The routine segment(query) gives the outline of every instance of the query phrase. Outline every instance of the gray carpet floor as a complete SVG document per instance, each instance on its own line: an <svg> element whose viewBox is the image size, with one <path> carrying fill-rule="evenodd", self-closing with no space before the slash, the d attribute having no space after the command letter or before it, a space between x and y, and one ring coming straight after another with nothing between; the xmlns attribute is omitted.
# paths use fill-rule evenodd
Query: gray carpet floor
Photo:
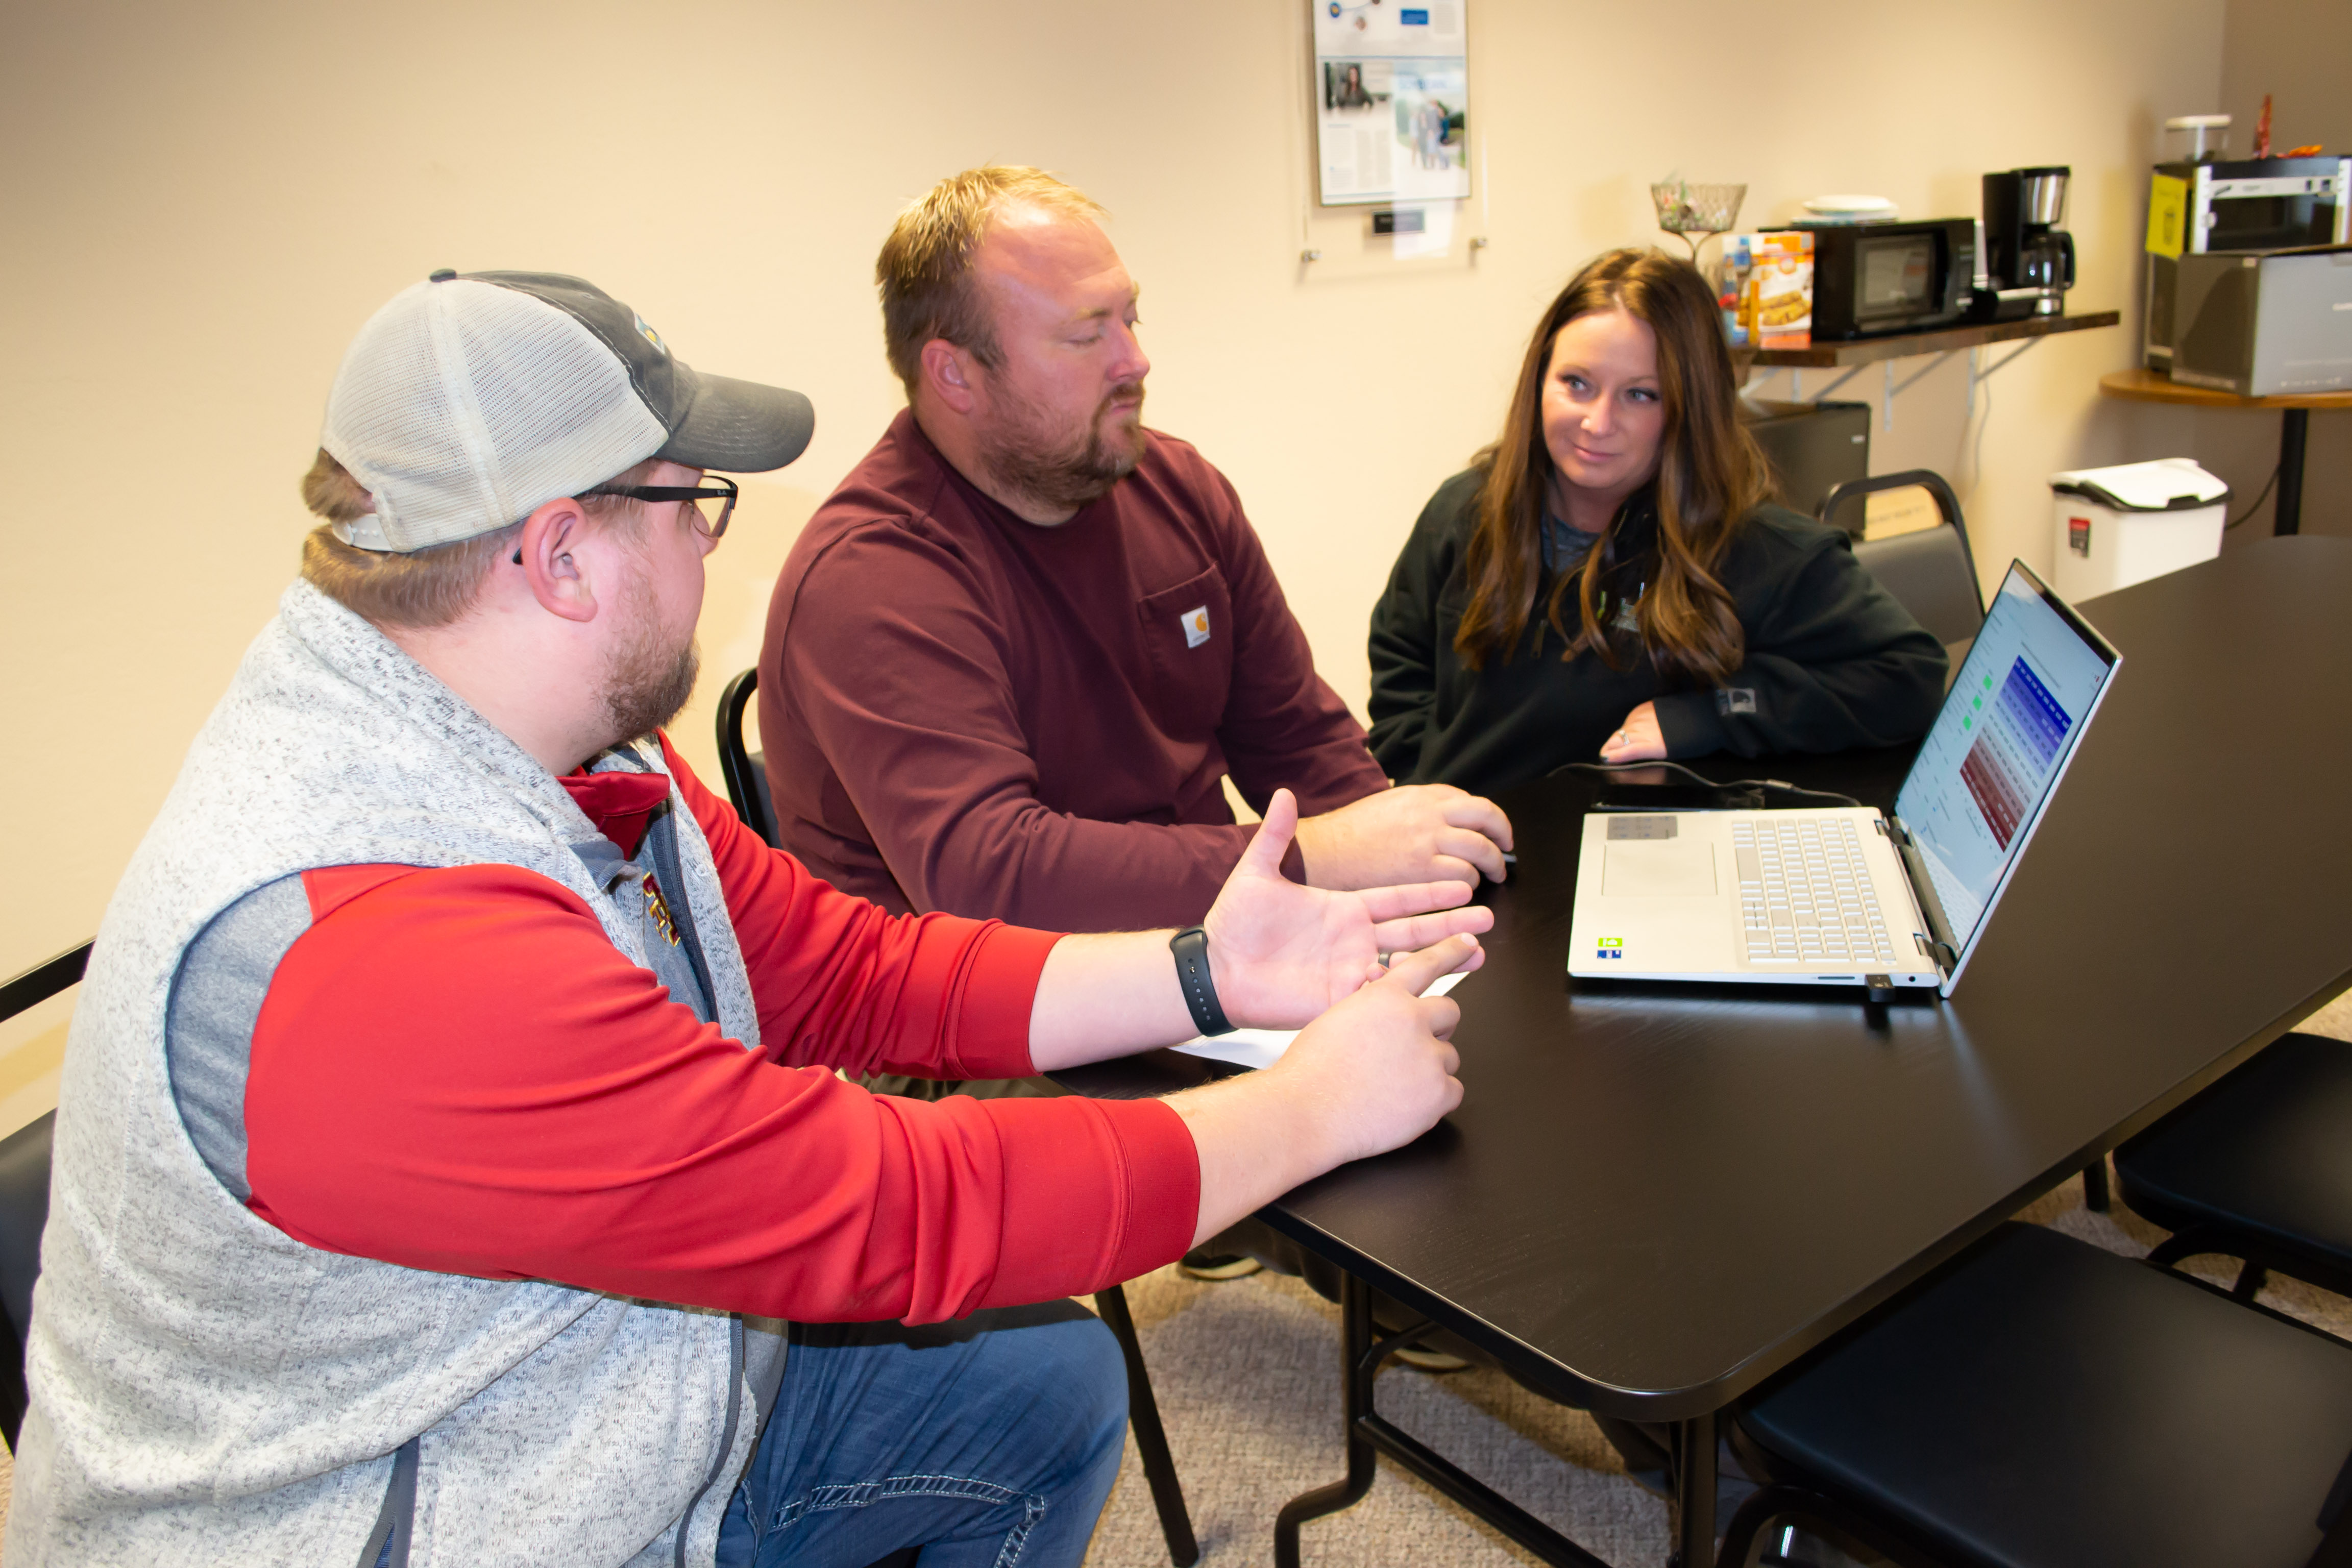
<svg viewBox="0 0 2352 1568"><path fill-rule="evenodd" d="M1339 1478L1338 1310L1296 1280L1265 1274L1213 1285L1191 1280L1168 1268L1130 1283L1127 1289L1207 1568L1271 1563L1273 1518L1290 1496ZM1379 1380L1382 1413L1612 1564L1654 1568L1666 1560L1669 1524L1665 1504L1630 1479L1589 1417L1531 1395L1497 1373L1480 1369L1433 1376L1392 1365ZM1533 1565L1538 1560L1385 1459L1370 1495L1353 1509L1307 1526L1302 1555L1318 1568L1363 1564ZM1163 1568L1169 1560L1131 1437L1124 1465L1087 1558L1088 1568ZM2119 1210L2088 1213L2075 1179L2021 1214L2127 1256L2145 1256L2166 1234ZM2263 1302L2352 1339L2352 1301L2288 1280L2265 1289ZM2352 994L2302 1025L2305 1030L2352 1040ZM13 1471L0 1452L0 1511Z"/></svg>

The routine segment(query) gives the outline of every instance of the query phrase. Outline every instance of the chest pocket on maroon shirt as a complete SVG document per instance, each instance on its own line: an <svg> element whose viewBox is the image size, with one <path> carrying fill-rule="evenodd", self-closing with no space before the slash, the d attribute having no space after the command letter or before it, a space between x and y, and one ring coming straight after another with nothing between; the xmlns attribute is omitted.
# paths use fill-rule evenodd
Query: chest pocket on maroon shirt
<svg viewBox="0 0 2352 1568"><path fill-rule="evenodd" d="M1213 566L1194 577L1141 598L1136 605L1145 666L1146 694L1153 717L1170 736L1202 740L1213 733L1223 717L1231 687L1235 635L1229 590L1220 568Z"/></svg>

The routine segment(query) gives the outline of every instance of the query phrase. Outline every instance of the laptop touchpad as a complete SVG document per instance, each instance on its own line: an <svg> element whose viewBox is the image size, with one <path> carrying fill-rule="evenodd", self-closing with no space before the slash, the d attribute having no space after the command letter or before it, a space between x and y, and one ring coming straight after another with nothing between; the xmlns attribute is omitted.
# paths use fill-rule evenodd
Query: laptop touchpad
<svg viewBox="0 0 2352 1568"><path fill-rule="evenodd" d="M1605 844L1602 894L1611 897L1712 897L1717 892L1712 845L1679 838L1653 839L1612 839Z"/></svg>

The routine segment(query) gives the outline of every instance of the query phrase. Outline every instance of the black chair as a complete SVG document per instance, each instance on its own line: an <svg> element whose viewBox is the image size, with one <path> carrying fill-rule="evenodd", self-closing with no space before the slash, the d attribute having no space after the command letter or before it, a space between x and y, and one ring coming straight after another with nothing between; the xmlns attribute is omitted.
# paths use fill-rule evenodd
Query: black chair
<svg viewBox="0 0 2352 1568"><path fill-rule="evenodd" d="M764 841L774 846L778 841L776 819L762 752L748 751L743 735L743 715L757 689L757 667L741 671L727 684L720 695L717 722L718 745L723 782L739 816Z"/></svg>
<svg viewBox="0 0 2352 1568"><path fill-rule="evenodd" d="M1874 578L1948 648L1972 641L1982 624L1985 609L1958 501L1948 483L1930 470L1909 470L1838 485L1823 499L1818 518L1832 523L1842 505L1873 493L1918 487L1929 491L1944 521L1934 528L1877 540L1855 537L1854 553Z"/></svg>
<svg viewBox="0 0 2352 1568"><path fill-rule="evenodd" d="M2179 1275L2116 1256L2043 1227L2011 1223L1747 1403L1735 1414L1731 1440L1745 1469L1766 1483L1731 1520L1719 1563L1783 1563L1798 1529L1853 1551L1858 1546L1914 1568L2333 1568L2352 1559L2352 1345Z"/></svg>
<svg viewBox="0 0 2352 1568"><path fill-rule="evenodd" d="M13 1454L28 1403L25 1362L34 1286L39 1272L41 1238L47 1215L54 1113L49 1111L0 1142L0 1314L6 1321L0 1324L0 1435ZM92 945L85 942L0 984L0 1020L9 1019L80 982Z"/></svg>
<svg viewBox="0 0 2352 1568"><path fill-rule="evenodd" d="M2281 1273L2341 1294L2352 1294L2352 1042L2292 1032L2116 1152L2116 1167L2122 1198L2130 1209L2174 1233L2150 1258L2168 1266L2195 1255L2222 1255L2242 1260L2233 1293L2252 1301L2269 1272Z"/></svg>
<svg viewBox="0 0 2352 1568"><path fill-rule="evenodd" d="M1200 1554L1122 1285L1114 1285L1094 1297L1097 1312L1117 1339L1124 1357L1129 1386L1131 1426L1171 1556L1177 1568L1191 1568ZM740 818L772 846L777 843L772 798L761 753L749 751L743 738L741 719L758 683L756 667L739 673L721 692L718 721L718 742L723 778L731 805Z"/></svg>

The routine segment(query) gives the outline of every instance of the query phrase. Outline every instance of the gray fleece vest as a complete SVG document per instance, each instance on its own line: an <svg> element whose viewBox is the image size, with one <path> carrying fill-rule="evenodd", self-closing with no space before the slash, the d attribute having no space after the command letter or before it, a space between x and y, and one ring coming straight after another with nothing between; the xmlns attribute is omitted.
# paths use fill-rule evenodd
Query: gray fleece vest
<svg viewBox="0 0 2352 1568"><path fill-rule="evenodd" d="M422 1271L307 1247L251 1214L212 1174L176 1113L164 1051L166 1011L184 952L215 916L265 883L320 865L512 863L582 896L622 952L646 965L640 931L606 899L573 846L600 837L554 777L366 623L299 582L249 651L126 873L104 918L70 1031L58 1110L52 1199L27 1352L32 1404L18 1448L7 1564L344 1564L373 1560L381 1522L398 1514L407 1563L421 1565L710 1563L720 1513L755 1442L757 1384L772 1390L777 1341L754 1333L724 1313L624 1300L556 1284L500 1282ZM720 1027L751 1049L760 1040L751 994L706 842L673 788L677 857Z"/></svg>

